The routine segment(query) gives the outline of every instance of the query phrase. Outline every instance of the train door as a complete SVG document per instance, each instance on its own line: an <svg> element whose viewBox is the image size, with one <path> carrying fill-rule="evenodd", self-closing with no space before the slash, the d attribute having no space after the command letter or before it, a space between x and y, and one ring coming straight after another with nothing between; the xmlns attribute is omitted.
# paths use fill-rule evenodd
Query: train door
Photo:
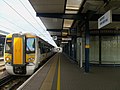
<svg viewBox="0 0 120 90"><path fill-rule="evenodd" d="M12 48L13 52L13 55L12 53L13 57L13 62L12 60L13 68L13 72L16 74L26 74L26 68L25 64L26 66L25 61L25 36L24 35L14 34L12 40L13 41L12 46L13 50Z"/></svg>
<svg viewBox="0 0 120 90"><path fill-rule="evenodd" d="M25 47L24 43L25 45L24 40L24 36L13 36L13 65L21 65L25 64L25 52L24 51Z"/></svg>

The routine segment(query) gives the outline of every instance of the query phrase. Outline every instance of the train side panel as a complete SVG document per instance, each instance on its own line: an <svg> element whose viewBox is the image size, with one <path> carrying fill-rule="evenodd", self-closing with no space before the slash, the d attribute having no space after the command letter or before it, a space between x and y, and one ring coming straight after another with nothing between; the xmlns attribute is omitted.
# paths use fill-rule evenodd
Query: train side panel
<svg viewBox="0 0 120 90"><path fill-rule="evenodd" d="M5 46L4 53L4 58L6 70L9 71L7 72L13 75L31 75L43 60L44 60L48 57L53 54L51 51L52 46L48 44L48 43L36 36L31 34L21 33L14 33L16 34L11 34L6 36Z"/></svg>

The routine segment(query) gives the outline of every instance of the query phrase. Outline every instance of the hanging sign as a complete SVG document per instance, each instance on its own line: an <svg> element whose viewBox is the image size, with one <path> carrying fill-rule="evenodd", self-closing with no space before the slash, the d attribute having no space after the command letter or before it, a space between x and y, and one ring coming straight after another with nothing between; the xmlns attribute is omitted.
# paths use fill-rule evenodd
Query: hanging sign
<svg viewBox="0 0 120 90"><path fill-rule="evenodd" d="M99 29L109 24L110 23L112 23L112 11L110 10L107 12L102 16L98 19L98 29Z"/></svg>
<svg viewBox="0 0 120 90"><path fill-rule="evenodd" d="M53 40L57 40L57 36L53 36Z"/></svg>

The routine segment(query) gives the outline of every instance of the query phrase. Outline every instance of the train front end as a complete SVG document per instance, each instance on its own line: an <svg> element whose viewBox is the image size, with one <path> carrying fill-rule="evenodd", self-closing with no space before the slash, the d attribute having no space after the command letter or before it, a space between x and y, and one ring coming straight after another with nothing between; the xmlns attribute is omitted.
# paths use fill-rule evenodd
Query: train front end
<svg viewBox="0 0 120 90"><path fill-rule="evenodd" d="M9 71L7 72L13 75L30 75L34 72L35 68L35 36L22 34L12 34L7 36L6 35L6 40L4 52L4 58L6 70Z"/></svg>

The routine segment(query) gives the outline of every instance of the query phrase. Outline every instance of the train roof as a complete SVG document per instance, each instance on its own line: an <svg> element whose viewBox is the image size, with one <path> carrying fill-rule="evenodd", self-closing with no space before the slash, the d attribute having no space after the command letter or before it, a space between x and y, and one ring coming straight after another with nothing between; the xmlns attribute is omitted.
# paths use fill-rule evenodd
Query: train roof
<svg viewBox="0 0 120 90"><path fill-rule="evenodd" d="M12 38L12 35L15 34L26 35L28 37L36 37L40 39L40 41L44 42L45 44L49 46L54 47L54 46L50 44L46 41L44 40L39 36L34 33L30 33L22 32L15 32L17 33L12 33L5 36L8 38Z"/></svg>

